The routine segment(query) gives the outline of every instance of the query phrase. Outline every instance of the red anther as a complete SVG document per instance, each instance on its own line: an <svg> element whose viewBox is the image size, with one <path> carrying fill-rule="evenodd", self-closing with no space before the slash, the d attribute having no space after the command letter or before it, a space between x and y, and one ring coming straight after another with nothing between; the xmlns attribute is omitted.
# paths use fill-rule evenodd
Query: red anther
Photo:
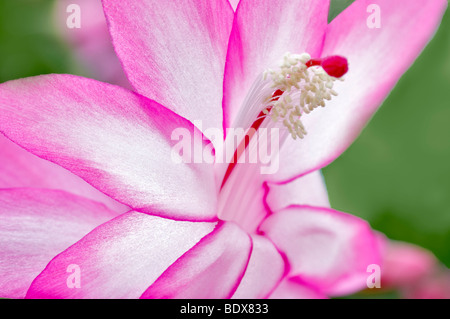
<svg viewBox="0 0 450 319"><path fill-rule="evenodd" d="M348 72L348 63L346 58L339 56L330 56L332 57L327 57L323 60L322 65L323 69L331 76L338 78L342 77L344 75Z"/></svg>
<svg viewBox="0 0 450 319"><path fill-rule="evenodd" d="M348 72L348 63L346 58L339 56L330 56L322 59L311 59L305 64L308 68L312 66L321 66L326 71L328 75L338 78L342 77L344 75Z"/></svg>

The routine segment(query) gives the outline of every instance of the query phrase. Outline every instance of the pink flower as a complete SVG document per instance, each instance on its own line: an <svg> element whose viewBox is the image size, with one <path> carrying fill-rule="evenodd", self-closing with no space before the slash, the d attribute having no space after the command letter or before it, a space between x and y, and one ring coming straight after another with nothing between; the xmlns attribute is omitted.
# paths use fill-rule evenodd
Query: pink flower
<svg viewBox="0 0 450 319"><path fill-rule="evenodd" d="M450 271L446 269L420 281L416 283L411 287L407 287L403 292L404 298L411 299L450 299Z"/></svg>
<svg viewBox="0 0 450 319"><path fill-rule="evenodd" d="M411 244L400 242L391 241L386 243L387 244L383 255L383 260L382 283L384 288L391 288L407 286L419 281L432 273L437 264L437 260L432 253L420 247Z"/></svg>
<svg viewBox="0 0 450 319"><path fill-rule="evenodd" d="M365 288L368 265L380 263L378 241L367 223L353 216L330 209L326 189L318 170L332 161L350 144L404 72L419 54L437 27L447 3L443 0L421 2L383 0L357 1L327 25L328 2L304 0L241 0L235 14L227 1L120 1L104 0L103 4L114 46L129 79L137 93L112 85L70 75L48 75L12 81L0 85L0 132L34 156L5 141L13 156L25 163L23 171L19 162L2 158L2 170L7 170L0 193L1 236L0 289L3 297L56 298L311 298L348 294ZM261 164L222 164L217 155L222 149L222 140L213 134L220 128L269 128L280 128L279 170L273 175L260 174ZM172 134L179 131L193 133L194 162L174 162L173 151L179 144ZM382 28L370 30L367 25L367 6L375 2L382 8ZM342 83L312 64L321 64L331 73L343 67L339 56L347 59L351 68ZM208 150L209 140L215 145L216 163L195 161L196 150ZM291 121L286 115L292 114L289 100L300 99L299 115ZM279 68L276 61L284 56L286 64ZM326 100L326 108L314 110ZM265 111L268 118L256 119ZM33 182L25 178L31 172ZM257 143L267 145L261 137Z"/></svg>
<svg viewBox="0 0 450 319"><path fill-rule="evenodd" d="M399 292L402 298L413 299L446 299L450 298L450 272L445 266L441 265L434 255L429 251L423 248L409 243L387 240L384 236L380 237L382 250L381 288L386 289L394 289Z"/></svg>

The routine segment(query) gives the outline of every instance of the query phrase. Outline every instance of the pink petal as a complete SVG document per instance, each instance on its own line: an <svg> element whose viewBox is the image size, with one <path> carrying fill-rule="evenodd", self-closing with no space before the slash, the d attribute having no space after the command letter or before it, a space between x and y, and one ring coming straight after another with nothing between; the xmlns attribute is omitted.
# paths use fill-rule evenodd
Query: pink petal
<svg viewBox="0 0 450 319"><path fill-rule="evenodd" d="M114 217L116 213L107 209L103 205L65 192L59 191L36 189L14 189L8 190L2 189L0 195L0 297L13 298L21 298L25 297L26 292L33 280L45 267L48 262L56 255L74 243L96 227Z"/></svg>
<svg viewBox="0 0 450 319"><path fill-rule="evenodd" d="M308 52L313 55L319 54L323 42L323 38L327 23L329 1L291 0L261 0L257 1L241 0L239 4L231 33L225 69L224 88L224 128L233 126L234 119L243 103L246 95L250 89L255 78L280 60L287 51L298 53Z"/></svg>
<svg viewBox="0 0 450 319"><path fill-rule="evenodd" d="M244 275L236 291L232 297L234 299L258 299L265 298L277 285L281 280L285 271L285 265L282 257L271 242L267 238L257 235L252 235L253 248L248 266Z"/></svg>
<svg viewBox="0 0 450 319"><path fill-rule="evenodd" d="M326 186L322 175L320 171L315 171L302 177L298 178L291 182L278 184L274 183L267 183L268 189L269 189L266 201L272 211L277 211L292 205L304 205L326 207L330 207Z"/></svg>
<svg viewBox="0 0 450 319"><path fill-rule="evenodd" d="M318 288L328 295L342 295L355 292L366 287L367 279L371 273L367 273L367 266L374 264L380 265L380 254L378 244L375 236L366 222L354 216L325 208L302 206L292 206L270 216L262 223L260 230L269 237L280 250L285 253L291 267L290 276L299 276L307 283Z"/></svg>
<svg viewBox="0 0 450 319"><path fill-rule="evenodd" d="M0 132L0 188L22 188L26 187L54 189L62 190L100 202L118 213L123 213L130 210L128 207L120 203L91 186L82 179L63 168L55 164L40 158L26 151L5 137Z"/></svg>
<svg viewBox="0 0 450 319"><path fill-rule="evenodd" d="M180 258L171 266L170 266L158 280L145 291L141 298L151 298L160 299L164 298L189 299L216 298L214 299L228 298L234 293L243 275L248 264L251 251L251 241L249 236L233 223L222 223L210 234L204 238L194 247Z"/></svg>
<svg viewBox="0 0 450 319"><path fill-rule="evenodd" d="M260 172L260 166L255 163L238 163L234 168L233 171L227 180L224 186L220 191L220 195L218 199L218 217L222 220L232 221L240 225L241 228L250 233L254 233L262 220L266 217L269 212L264 200L267 190L264 186L264 176ZM215 166L216 172L219 170L217 165ZM222 179L218 178L216 180L220 181Z"/></svg>
<svg viewBox="0 0 450 319"><path fill-rule="evenodd" d="M327 165L342 153L354 140L403 74L410 66L421 52L436 30L447 5L447 1L441 0L419 1L401 0L397 1L385 0L363 0L355 2L335 19L329 26L321 56L340 55L346 57L349 62L349 69L344 82L337 83L334 88L339 95L327 103L326 108L316 110L304 117L303 122L309 134L302 141L287 140L280 153L280 169L276 176L270 176L275 181L287 180ZM369 29L366 22L372 12L366 12L371 4L379 5L381 12L381 28Z"/></svg>
<svg viewBox="0 0 450 319"><path fill-rule="evenodd" d="M88 79L69 75L47 75L7 82L0 85L0 130L15 142L37 156L54 162L73 172L101 191L139 211L146 212L164 212L165 216L181 219L198 220L215 220L215 185L212 165L204 164L175 163L172 157L173 147L180 142L171 140L172 132L176 129L183 129L192 135L200 135L189 122L158 104L146 98L122 88ZM193 140L198 146L202 145L202 137Z"/></svg>
<svg viewBox="0 0 450 319"><path fill-rule="evenodd" d="M403 292L403 297L406 299L450 299L450 272L447 267L443 272L435 275L431 277L425 279L416 284L417 285L407 287Z"/></svg>
<svg viewBox="0 0 450 319"><path fill-rule="evenodd" d="M417 282L433 272L437 264L437 260L432 253L425 249L415 245L401 242L389 241L387 247L386 251L383 257L382 278L382 287L400 287Z"/></svg>
<svg viewBox="0 0 450 319"><path fill-rule="evenodd" d="M322 293L315 288L307 285L300 280L294 277L289 278L288 277L284 278L268 298L272 299L326 299L327 297Z"/></svg>
<svg viewBox="0 0 450 319"><path fill-rule="evenodd" d="M27 294L27 298L138 298L152 282L156 280L163 272L185 252L193 246L203 237L214 229L214 223L203 223L183 222L170 220L135 212L131 212L122 215L115 219L98 227L75 244L53 259L44 270L34 281ZM69 288L66 281L70 275L66 270L70 264L78 265L80 270L80 288Z"/></svg>
<svg viewBox="0 0 450 319"><path fill-rule="evenodd" d="M131 82L138 92L168 107L189 120L203 120L203 128L222 128L222 92L224 65L229 35L233 18L233 11L227 0L203 1L172 1L150 0L145 1L129 0L116 1L110 0L103 0L104 10L110 27L110 31L116 51Z"/></svg>

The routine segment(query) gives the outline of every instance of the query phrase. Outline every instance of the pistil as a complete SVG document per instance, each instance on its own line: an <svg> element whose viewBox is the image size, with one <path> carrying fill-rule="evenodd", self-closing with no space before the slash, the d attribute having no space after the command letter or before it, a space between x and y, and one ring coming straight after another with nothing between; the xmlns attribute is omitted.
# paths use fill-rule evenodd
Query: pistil
<svg viewBox="0 0 450 319"><path fill-rule="evenodd" d="M256 120L255 120L244 138L236 149L232 160L228 167L223 179L221 187L222 188L228 179L242 153L244 153L254 135L257 131L265 119L265 115L272 109L272 105L269 105L260 112ZM270 102L276 102L284 92L278 89L272 95Z"/></svg>

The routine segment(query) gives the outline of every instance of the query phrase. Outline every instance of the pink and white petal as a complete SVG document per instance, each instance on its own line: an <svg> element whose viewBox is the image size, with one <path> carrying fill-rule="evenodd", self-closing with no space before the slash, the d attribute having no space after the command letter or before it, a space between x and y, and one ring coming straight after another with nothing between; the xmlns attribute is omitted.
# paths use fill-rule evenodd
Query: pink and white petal
<svg viewBox="0 0 450 319"><path fill-rule="evenodd" d="M243 103L246 96L257 76L261 74L280 60L286 52L302 53L307 52L314 56L320 53L327 23L329 0L318 1L302 0L241 0L237 9L231 33L225 68L223 110L224 108L224 128L232 127L236 116Z"/></svg>
<svg viewBox="0 0 450 319"><path fill-rule="evenodd" d="M217 299L230 298L238 286L248 265L252 247L251 238L234 223L225 222L218 225L216 229L180 258L164 272L160 278L147 289L141 298L164 299L170 298L175 299Z"/></svg>
<svg viewBox="0 0 450 319"><path fill-rule="evenodd" d="M359 218L327 208L304 206L291 206L268 217L260 227L260 231L272 240L279 250L285 253L291 267L289 276L300 276L304 282L318 288L327 295L343 295L353 293L366 287L366 281L368 276L367 267L373 264L381 265L381 259L377 239L368 224Z"/></svg>
<svg viewBox="0 0 450 319"><path fill-rule="evenodd" d="M215 223L190 222L169 220L136 212L128 212L98 227L72 246L54 258L34 281L27 294L27 298L131 298L138 298L150 284L154 282L162 273L184 253L190 249L202 238L214 229ZM80 288L69 288L67 282L70 275L67 271L68 265L77 265L80 270Z"/></svg>
<svg viewBox="0 0 450 319"><path fill-rule="evenodd" d="M268 191L266 201L272 211L277 211L292 205L303 205L325 207L330 207L330 205L327 190L324 179L321 172L318 170L289 182L277 184L278 183L267 183Z"/></svg>
<svg viewBox="0 0 450 319"><path fill-rule="evenodd" d="M149 213L157 211L166 216L181 219L210 221L216 219L215 213L216 197L214 176L212 165L204 163L199 164L175 161L180 156L174 156L174 146L181 142L172 140L172 135L175 130L185 130L190 137L194 134L193 142L195 147L203 147L207 142L202 140L200 133L196 131L191 123L155 102L128 90L112 85L85 78L69 75L45 75L7 82L0 85L0 130L10 139L32 153L44 159L49 160L69 170L82 178L99 190L138 211Z"/></svg>
<svg viewBox="0 0 450 319"><path fill-rule="evenodd" d="M384 255L383 256L383 265L381 273L382 276L381 281L383 287L400 287L410 285L418 282L422 279L426 280L425 277L431 275L436 268L438 262L435 256L429 251L421 247L409 243L393 241L389 241Z"/></svg>
<svg viewBox="0 0 450 319"><path fill-rule="evenodd" d="M236 291L231 298L236 299L261 299L266 297L271 293L281 280L285 272L286 268L283 258L272 243L265 237L257 235L251 235L253 247L249 263L245 273Z"/></svg>
<svg viewBox="0 0 450 319"><path fill-rule="evenodd" d="M260 172L260 165L247 162L237 164L221 190L218 200L218 217L222 220L232 221L240 225L243 229L249 233L254 233L260 223L270 212L267 208L264 200L267 190L264 186L263 176ZM221 181L218 177L217 181Z"/></svg>
<svg viewBox="0 0 450 319"><path fill-rule="evenodd" d="M62 190L94 200L102 203L119 214L130 210L127 206L120 203L96 189L79 177L65 169L51 162L42 159L34 155L20 147L0 133L0 188L44 188L49 189Z"/></svg>
<svg viewBox="0 0 450 319"><path fill-rule="evenodd" d="M130 81L138 92L162 104L191 121L201 120L204 128L222 128L222 92L224 67L228 41L233 19L233 11L227 0L199 1L122 0L124 1L102 0L116 52L120 59Z"/></svg>
<svg viewBox="0 0 450 319"><path fill-rule="evenodd" d="M285 277L279 284L269 297L269 299L326 299L327 297L316 288L312 287L295 277Z"/></svg>
<svg viewBox="0 0 450 319"><path fill-rule="evenodd" d="M103 205L93 201L61 191L37 189L0 189L0 297L13 298L24 298L29 287L33 280L45 267L52 258L77 241L97 226L115 217L116 213L108 209Z"/></svg>
<svg viewBox="0 0 450 319"><path fill-rule="evenodd" d="M403 74L411 65L435 33L447 5L447 0L416 1L402 0L397 1L385 0L360 0L355 2L340 14L328 27L323 49L322 56L339 55L346 57L349 62L349 71L345 76L345 81L336 83L334 89L339 95L328 102L326 107L315 111L305 116L303 122L308 132L307 137L302 141L287 140L280 152L280 171L272 177L272 181L289 180L313 170L322 168L330 163L342 153L354 140ZM371 19L372 9L368 5L378 5L381 11L381 28L369 29L366 20ZM292 157L299 160L292 161Z"/></svg>

